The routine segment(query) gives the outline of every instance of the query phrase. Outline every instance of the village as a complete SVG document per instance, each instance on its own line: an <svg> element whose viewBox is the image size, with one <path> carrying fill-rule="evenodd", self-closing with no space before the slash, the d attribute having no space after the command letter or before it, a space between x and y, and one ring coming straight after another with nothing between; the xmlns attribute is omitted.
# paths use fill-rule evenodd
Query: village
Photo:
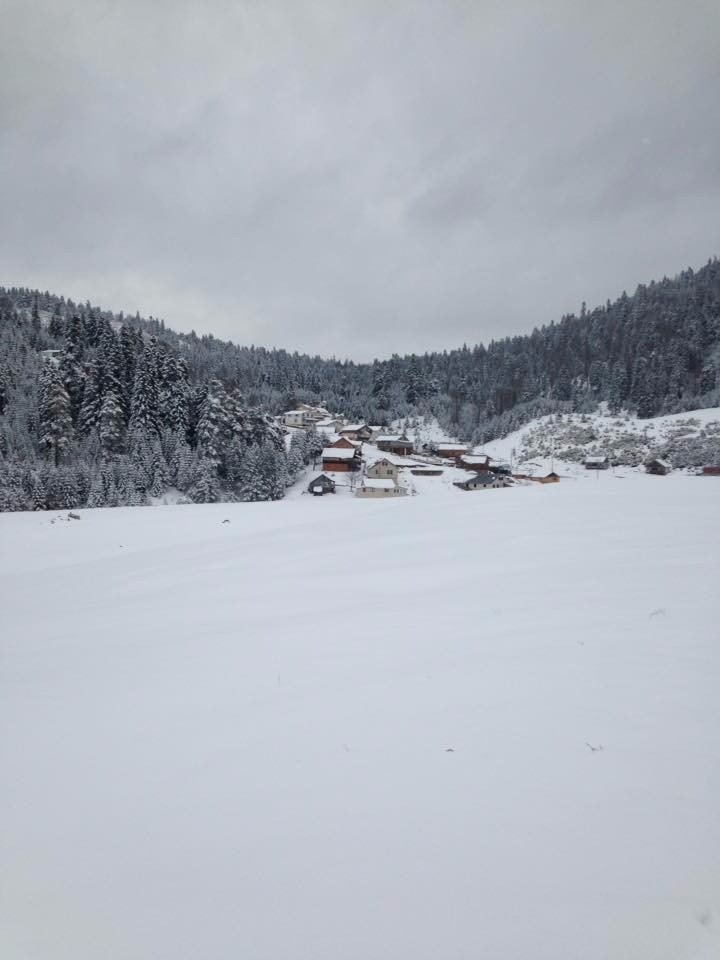
<svg viewBox="0 0 720 960"><path fill-rule="evenodd" d="M529 463L510 457L495 456L464 443L438 438L428 439L410 438L408 430L392 431L389 427L349 421L343 414L333 414L324 405L300 404L276 418L288 439L297 431L318 434L323 443L322 450L312 463L311 479L303 484L302 492L318 497L342 492L360 499L398 498L431 491L433 482L465 492L504 489L517 485L556 484L564 478L576 479L579 471L591 476L615 469L610 456L587 455L570 473L557 472L553 458L541 458ZM650 455L641 466L646 475L665 476L672 472L672 464L666 459ZM706 465L698 471L701 476L719 476L720 468Z"/></svg>

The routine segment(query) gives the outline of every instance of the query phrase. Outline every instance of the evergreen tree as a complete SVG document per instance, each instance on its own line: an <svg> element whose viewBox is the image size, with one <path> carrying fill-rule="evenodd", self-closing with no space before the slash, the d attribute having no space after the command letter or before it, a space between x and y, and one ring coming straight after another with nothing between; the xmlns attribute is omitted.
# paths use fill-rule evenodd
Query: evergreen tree
<svg viewBox="0 0 720 960"><path fill-rule="evenodd" d="M73 435L70 398L57 368L51 364L47 364L43 373L41 386L40 415L40 446L50 454L56 467L59 463L63 452L69 444Z"/></svg>

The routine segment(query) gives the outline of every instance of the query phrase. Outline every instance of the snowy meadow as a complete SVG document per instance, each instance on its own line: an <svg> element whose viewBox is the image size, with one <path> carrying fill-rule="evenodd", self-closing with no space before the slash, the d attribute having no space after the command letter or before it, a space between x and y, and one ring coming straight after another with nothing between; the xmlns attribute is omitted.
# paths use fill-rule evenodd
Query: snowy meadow
<svg viewBox="0 0 720 960"><path fill-rule="evenodd" d="M471 494L436 484L437 494L366 503L347 497L295 497L280 502L83 510L78 521L53 513L0 514L2 796L0 955L6 960L282 960L474 960L481 957L509 960L705 960L720 956L720 588L720 480L675 474L665 477L607 476Z"/></svg>

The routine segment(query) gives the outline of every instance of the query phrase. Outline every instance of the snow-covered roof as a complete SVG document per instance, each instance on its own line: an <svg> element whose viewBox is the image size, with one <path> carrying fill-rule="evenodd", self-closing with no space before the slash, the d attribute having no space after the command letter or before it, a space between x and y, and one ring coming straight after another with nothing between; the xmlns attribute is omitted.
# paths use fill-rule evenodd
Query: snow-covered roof
<svg viewBox="0 0 720 960"><path fill-rule="evenodd" d="M402 439L400 435L379 435L377 438L377 442L389 442L398 441ZM409 443L409 439L407 442Z"/></svg>
<svg viewBox="0 0 720 960"><path fill-rule="evenodd" d="M356 448L333 447L323 448L322 455L322 459L351 459L355 457L357 452Z"/></svg>
<svg viewBox="0 0 720 960"><path fill-rule="evenodd" d="M441 442L437 442L436 445L438 449L449 450L467 450L467 444L451 443Z"/></svg>
<svg viewBox="0 0 720 960"><path fill-rule="evenodd" d="M671 465L669 461L659 458L652 458L648 463L656 463L667 469L671 469Z"/></svg>
<svg viewBox="0 0 720 960"><path fill-rule="evenodd" d="M484 464L488 462L491 458L486 455L467 455L463 457L463 462L470 464Z"/></svg>
<svg viewBox="0 0 720 960"><path fill-rule="evenodd" d="M370 467L374 467L380 464L388 464L397 467L401 465L391 459L387 457L382 457L372 461L367 465Z"/></svg>
<svg viewBox="0 0 720 960"><path fill-rule="evenodd" d="M340 433L354 431L367 428L367 425L363 423L356 423L352 424L348 424L341 428Z"/></svg>
<svg viewBox="0 0 720 960"><path fill-rule="evenodd" d="M591 456L585 458L585 463L603 463L607 461L607 457L603 456Z"/></svg>
<svg viewBox="0 0 720 960"><path fill-rule="evenodd" d="M362 486L373 489L393 489L396 485L394 480L390 479L365 479Z"/></svg>

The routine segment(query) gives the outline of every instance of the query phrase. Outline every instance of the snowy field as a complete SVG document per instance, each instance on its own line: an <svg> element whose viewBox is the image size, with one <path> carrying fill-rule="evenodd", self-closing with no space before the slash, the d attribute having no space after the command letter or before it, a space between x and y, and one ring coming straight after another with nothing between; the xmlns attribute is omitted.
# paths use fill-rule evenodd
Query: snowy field
<svg viewBox="0 0 720 960"><path fill-rule="evenodd" d="M78 522L47 514L0 515L0 615L2 619L0 851L0 957L4 960L707 960L720 957L720 480L675 474L666 478L607 474L597 478L466 494L442 479L418 478L423 495L379 502L299 495L279 503L84 510Z"/></svg>

